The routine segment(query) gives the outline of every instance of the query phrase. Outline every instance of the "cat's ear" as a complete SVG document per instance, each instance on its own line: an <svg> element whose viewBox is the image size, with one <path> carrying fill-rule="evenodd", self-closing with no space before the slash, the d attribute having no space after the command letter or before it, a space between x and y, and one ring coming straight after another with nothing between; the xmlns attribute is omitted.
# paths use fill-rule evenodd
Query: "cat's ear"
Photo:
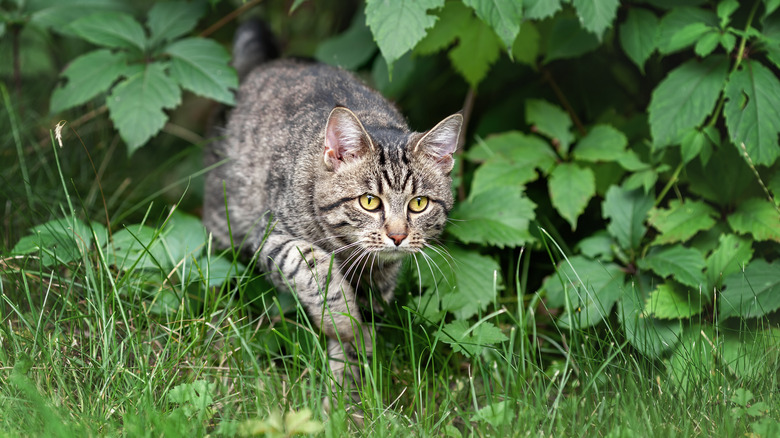
<svg viewBox="0 0 780 438"><path fill-rule="evenodd" d="M450 172L454 165L453 155L457 148L461 129L463 121L463 117L459 112L446 118L424 134L417 142L412 152L416 154L421 153L436 161L436 162L444 173Z"/></svg>
<svg viewBox="0 0 780 438"><path fill-rule="evenodd" d="M331 112L328 118L325 131L324 146L324 160L326 167L330 170L337 170L342 163L361 157L372 148L371 140L360 121L352 111L345 107L335 107Z"/></svg>

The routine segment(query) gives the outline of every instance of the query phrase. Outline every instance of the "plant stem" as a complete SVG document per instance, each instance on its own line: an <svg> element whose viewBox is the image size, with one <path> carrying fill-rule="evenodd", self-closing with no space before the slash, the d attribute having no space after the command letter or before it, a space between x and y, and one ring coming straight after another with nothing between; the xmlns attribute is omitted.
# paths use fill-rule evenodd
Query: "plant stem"
<svg viewBox="0 0 780 438"><path fill-rule="evenodd" d="M475 97L475 92L473 88L469 88L465 98L462 110L463 121L456 151L462 156L466 138L465 134L468 126L473 109ZM458 171L458 175L460 178L460 183L458 187L458 200L463 202L466 198L465 185L463 177L464 173L464 167L462 161Z"/></svg>

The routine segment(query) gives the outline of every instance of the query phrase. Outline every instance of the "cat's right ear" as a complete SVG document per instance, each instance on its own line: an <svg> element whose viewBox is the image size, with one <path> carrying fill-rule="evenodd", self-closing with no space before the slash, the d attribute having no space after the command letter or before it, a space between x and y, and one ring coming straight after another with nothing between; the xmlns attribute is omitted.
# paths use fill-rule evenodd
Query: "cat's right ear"
<svg viewBox="0 0 780 438"><path fill-rule="evenodd" d="M361 157L372 148L371 140L360 121L352 111L345 107L335 107L330 114L326 125L324 141L324 161L327 168L335 172L341 164Z"/></svg>

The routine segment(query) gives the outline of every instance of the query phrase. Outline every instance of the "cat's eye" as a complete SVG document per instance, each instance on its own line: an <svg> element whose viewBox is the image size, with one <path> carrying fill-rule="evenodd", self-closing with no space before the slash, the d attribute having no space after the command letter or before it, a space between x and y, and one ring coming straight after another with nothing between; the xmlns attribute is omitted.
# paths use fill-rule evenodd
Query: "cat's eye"
<svg viewBox="0 0 780 438"><path fill-rule="evenodd" d="M378 209L381 205L381 201L379 197L369 194L364 194L359 198L359 202L361 206L366 210L371 211Z"/></svg>
<svg viewBox="0 0 780 438"><path fill-rule="evenodd" d="M412 212L419 213L425 210L428 205L428 198L424 196L418 196L414 198L409 202L409 208Z"/></svg>

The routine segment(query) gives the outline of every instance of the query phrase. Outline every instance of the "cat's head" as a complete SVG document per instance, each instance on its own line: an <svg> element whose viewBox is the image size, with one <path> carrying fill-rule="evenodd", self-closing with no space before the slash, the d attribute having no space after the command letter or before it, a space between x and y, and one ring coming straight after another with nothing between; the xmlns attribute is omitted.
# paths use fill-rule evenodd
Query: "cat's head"
<svg viewBox="0 0 780 438"><path fill-rule="evenodd" d="M450 173L454 165L453 154L457 147L463 119L459 113L449 116L427 132L414 133L375 124L366 129L357 116L347 108L337 106L331 112L326 125L322 161L326 182L318 195L318 214L331 235L344 236L339 239L346 244L353 244L355 249L373 253L384 259L395 259L406 254L420 251L443 230L453 202Z"/></svg>

